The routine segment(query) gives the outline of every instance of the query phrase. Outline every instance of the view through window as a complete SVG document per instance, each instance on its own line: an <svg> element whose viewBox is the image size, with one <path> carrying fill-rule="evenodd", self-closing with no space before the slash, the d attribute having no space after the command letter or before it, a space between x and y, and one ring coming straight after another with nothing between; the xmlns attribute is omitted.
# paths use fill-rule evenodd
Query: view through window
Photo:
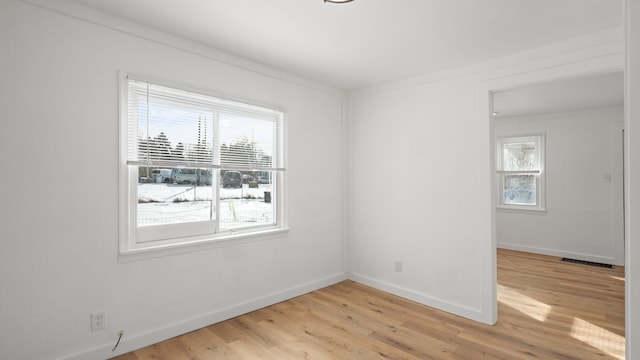
<svg viewBox="0 0 640 360"><path fill-rule="evenodd" d="M542 153L543 139L542 135L521 137L507 137L499 138L497 142L497 152L498 156L497 163L498 180L499 206L526 209L542 209L542 189L543 160Z"/></svg>
<svg viewBox="0 0 640 360"><path fill-rule="evenodd" d="M126 171L129 175L128 188L130 207L129 234L138 242L170 239L278 226L278 184L284 171L283 160L282 112L271 109L203 95L128 78L126 84L126 145Z"/></svg>

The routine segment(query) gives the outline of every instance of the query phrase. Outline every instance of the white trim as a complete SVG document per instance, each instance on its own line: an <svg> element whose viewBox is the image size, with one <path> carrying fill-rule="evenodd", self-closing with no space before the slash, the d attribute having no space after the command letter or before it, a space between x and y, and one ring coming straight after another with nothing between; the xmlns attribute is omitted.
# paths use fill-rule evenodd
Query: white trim
<svg viewBox="0 0 640 360"><path fill-rule="evenodd" d="M363 284L403 298L408 299L433 308L439 310L480 322L486 322L481 310L450 302L410 289L402 287L355 273L350 276L350 279Z"/></svg>
<svg viewBox="0 0 640 360"><path fill-rule="evenodd" d="M640 1L625 0L625 32L626 36L625 49L625 136L624 140L625 226L625 277L626 281L625 300L625 315L626 355L627 359L640 359L640 294L640 191L637 186L640 182L640 32Z"/></svg>
<svg viewBox="0 0 640 360"><path fill-rule="evenodd" d="M89 8L77 3L61 0L18 0L25 3L82 21L165 46L191 54L203 57L216 62L240 69L323 93L338 96L345 96L345 91L337 87L323 83L319 81L291 74L243 57L231 54L207 45L126 20L122 18Z"/></svg>
<svg viewBox="0 0 640 360"><path fill-rule="evenodd" d="M559 257L564 257L607 264L618 265L613 257L608 257L575 252L529 246L524 246L516 244L504 243L498 243L497 248L538 254Z"/></svg>
<svg viewBox="0 0 640 360"><path fill-rule="evenodd" d="M547 213L547 208L530 207L514 205L510 206L502 206L498 205L500 206L496 206L496 210L500 212L526 213L527 214L534 213L538 213L542 215Z"/></svg>
<svg viewBox="0 0 640 360"><path fill-rule="evenodd" d="M517 171L501 170L497 170L496 173L501 174L512 174L516 175L521 174L539 174L543 171L539 170L525 170Z"/></svg>
<svg viewBox="0 0 640 360"><path fill-rule="evenodd" d="M118 106L118 112L119 116L118 123L118 136L119 148L117 173L118 171L118 235L119 249L124 249L129 247L129 240L135 235L131 233L131 228L129 224L131 218L131 214L135 214L135 204L128 199L135 198L135 194L131 194L132 189L129 185L131 178L136 176L127 169L126 161L128 148L128 144L126 140L128 138L127 117L127 102L128 96L127 94L126 73L119 71L118 76L118 97L119 101Z"/></svg>
<svg viewBox="0 0 640 360"><path fill-rule="evenodd" d="M477 187L478 203L477 213L478 217L478 239L480 251L481 292L482 322L493 325L498 321L497 300L497 274L496 245L496 210L497 188L495 184L495 176L496 160L495 153L496 145L494 129L493 102L493 93L487 83L480 83L478 97L479 101L478 116L478 150L476 156L479 170Z"/></svg>
<svg viewBox="0 0 640 360"><path fill-rule="evenodd" d="M113 342L92 349L88 349L59 359L64 360L103 359L124 354L137 349L156 343L238 316L323 288L348 279L345 273L337 274L299 285L240 303L229 307L204 314L159 328L154 329L138 334L125 334L115 352L111 351L118 336L114 338Z"/></svg>
<svg viewBox="0 0 640 360"><path fill-rule="evenodd" d="M478 185L479 201L479 233L482 255L481 271L483 315L487 323L494 323L498 320L497 309L496 222L496 204L497 194L495 194L495 165L491 159L495 158L495 144L493 106L493 92L521 86L559 79L617 71L621 71L624 66L624 50L617 43L613 48L578 60L571 61L575 54L571 54L562 61L556 61L554 66L544 67L536 67L507 75L486 80L479 83L478 141L480 149L485 149L485 153L478 151L478 161L480 172Z"/></svg>
<svg viewBox="0 0 640 360"><path fill-rule="evenodd" d="M622 138L624 131L624 120L622 121L617 121L611 124L611 180L611 187L612 193L610 206L612 210L610 220L612 225L610 235L612 240L613 256L617 265L625 265L624 224L624 182L623 178L624 172L624 155L623 142Z"/></svg>
<svg viewBox="0 0 640 360"><path fill-rule="evenodd" d="M564 64L572 66L577 62L582 62L586 60L605 58L609 56L620 57L624 50L624 42L622 29L616 28L567 40L514 54L492 59L488 61L454 69L432 73L421 76L400 80L349 91L348 94L353 98L379 93L399 90L436 82L468 76L478 76L478 74L495 72L500 74L500 78L531 72L530 68L543 69L557 67ZM562 59L558 60L558 54L562 54Z"/></svg>
<svg viewBox="0 0 640 360"><path fill-rule="evenodd" d="M124 250L121 249L119 255L119 262L127 262L179 254L226 246L244 244L250 242L261 241L284 236L289 232L290 228L280 228L276 228L257 231L247 231L243 233L237 232L227 232L225 235L197 237L191 240L171 241L166 242L158 241L154 241L151 246L146 244L134 246Z"/></svg>

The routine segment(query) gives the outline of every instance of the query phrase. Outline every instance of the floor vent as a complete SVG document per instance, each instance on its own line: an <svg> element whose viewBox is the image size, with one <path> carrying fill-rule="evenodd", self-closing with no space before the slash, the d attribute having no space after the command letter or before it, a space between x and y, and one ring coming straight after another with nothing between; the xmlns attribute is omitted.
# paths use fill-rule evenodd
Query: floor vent
<svg viewBox="0 0 640 360"><path fill-rule="evenodd" d="M604 268L614 269L615 267L614 265L595 262L580 260L568 258L562 258L561 261L565 262L574 263Z"/></svg>

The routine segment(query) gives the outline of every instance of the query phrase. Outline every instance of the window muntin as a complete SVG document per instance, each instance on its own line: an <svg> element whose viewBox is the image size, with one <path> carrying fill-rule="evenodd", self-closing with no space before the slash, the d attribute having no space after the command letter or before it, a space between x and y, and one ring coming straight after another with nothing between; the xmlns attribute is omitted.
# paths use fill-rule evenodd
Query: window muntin
<svg viewBox="0 0 640 360"><path fill-rule="evenodd" d="M543 135L532 135L534 136L511 137L499 137L496 143L498 183L498 207L525 210L544 210L543 204L544 196L543 191L544 139Z"/></svg>
<svg viewBox="0 0 640 360"><path fill-rule="evenodd" d="M282 132L283 112L275 110L212 97L154 84L131 78L124 78L123 94L126 98L123 114L123 172L126 178L127 216L123 217L127 223L125 248L153 247L156 241L179 243L214 238L237 231L252 232L281 227L282 222L279 218L282 175L284 171L283 136ZM223 175L228 172L240 174L241 182L233 187L225 186Z"/></svg>

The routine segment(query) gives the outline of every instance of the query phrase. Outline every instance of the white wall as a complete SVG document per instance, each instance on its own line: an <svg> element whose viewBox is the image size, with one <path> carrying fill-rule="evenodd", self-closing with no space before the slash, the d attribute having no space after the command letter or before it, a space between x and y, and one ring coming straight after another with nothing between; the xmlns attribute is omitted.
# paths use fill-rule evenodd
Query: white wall
<svg viewBox="0 0 640 360"><path fill-rule="evenodd" d="M349 233L352 278L367 284L456 314L487 323L496 322L495 261L495 191L492 161L494 151L491 114L490 91L539 82L605 71L622 70L624 58L621 34L616 32L553 45L467 68L400 81L350 93L350 135L352 151L352 165L350 191L351 217ZM395 272L395 261L403 261L403 272Z"/></svg>
<svg viewBox="0 0 640 360"><path fill-rule="evenodd" d="M495 137L545 133L545 186L546 192L545 213L502 210L498 209L496 216L497 246L504 248L620 265L624 265L624 245L622 213L622 131L624 116L624 107L615 107L549 114L495 119Z"/></svg>
<svg viewBox="0 0 640 360"><path fill-rule="evenodd" d="M342 147L333 140L341 138L344 93L257 65L152 31L77 9L68 10L114 27L109 28L18 1L0 1L0 153L2 198L0 208L0 359L105 358L339 281L344 278ZM158 258L118 263L118 70L149 76L193 88L284 108L287 112L288 176L287 205L291 230L286 235ZM106 311L106 330L90 332L90 312ZM110 352L121 328L126 333L116 353ZM141 31L146 38L130 35Z"/></svg>
<svg viewBox="0 0 640 360"><path fill-rule="evenodd" d="M626 106L625 121L625 177L626 195L625 199L626 213L626 265L626 329L627 359L637 359L640 355L640 191L637 186L640 182L640 2L636 1L626 0L626 39L625 102Z"/></svg>
<svg viewBox="0 0 640 360"><path fill-rule="evenodd" d="M477 106L457 106L477 102L477 92L468 78L463 78L392 91L353 97L352 102L352 154L353 158L351 196L352 202L351 234L354 278L367 284L450 311L461 311L468 317L476 317L482 283L479 269L481 260L477 255L480 250L476 213L478 205L474 176L479 172L471 151L476 144L477 130L474 120L477 116ZM395 272L395 261L403 262L403 273Z"/></svg>

